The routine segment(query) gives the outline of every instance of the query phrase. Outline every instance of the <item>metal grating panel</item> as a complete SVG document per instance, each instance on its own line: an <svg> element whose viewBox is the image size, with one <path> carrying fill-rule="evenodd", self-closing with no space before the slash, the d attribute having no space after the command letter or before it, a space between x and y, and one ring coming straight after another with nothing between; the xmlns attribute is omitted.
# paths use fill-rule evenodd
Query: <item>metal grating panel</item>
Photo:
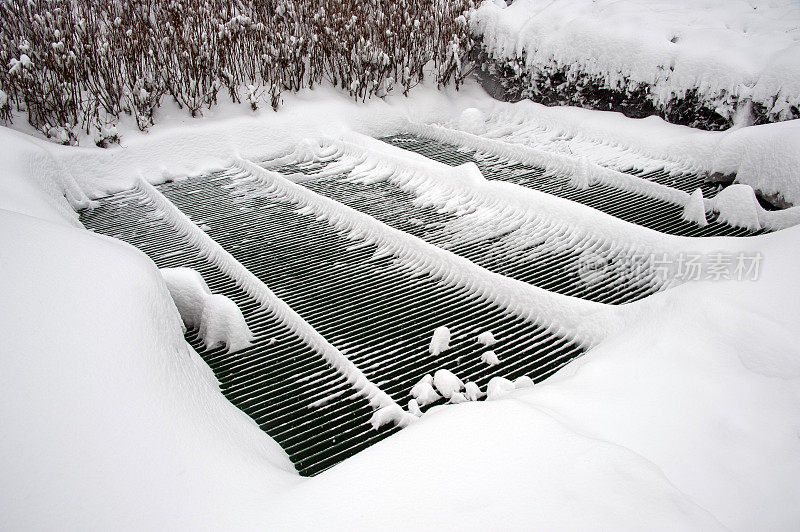
<svg viewBox="0 0 800 532"><path fill-rule="evenodd" d="M721 236L753 236L764 231L755 232L745 229L732 227L709 218L709 224L704 227L682 220L682 208L668 202L613 188L606 185L596 184L584 190L571 187L567 179L545 176L545 169L499 160L495 157L478 154L472 151L435 140L405 134L382 138L385 142L423 155L439 162L454 166L470 162L476 163L486 178L507 181L588 205L623 220L668 234L696 237ZM690 192L701 183L702 179L696 176L683 176L681 181L662 173L645 174L641 177Z"/></svg>
<svg viewBox="0 0 800 532"><path fill-rule="evenodd" d="M524 374L540 381L583 352L582 348L568 339L554 334L517 316L463 287L450 286L425 274L421 275L396 262L393 257L374 258L377 247L373 244L348 237L312 215L298 213L298 205L244 175L230 180L197 178L162 185L162 192L198 223L209 226L208 234L265 283L330 342L344 353L364 374L401 405L408 401L410 388L426 374L441 368L448 368L463 379L484 387L492 376L500 375L513 378ZM491 330L500 339L493 349L504 363L491 368L479 360L484 349L475 341L476 334ZM440 325L447 325L453 333L450 349L436 357L427 352L433 330Z"/></svg>
<svg viewBox="0 0 800 532"><path fill-rule="evenodd" d="M388 181L361 183L340 174L303 180L302 184L312 191L336 200L392 226L466 258L494 272L526 282L554 292L603 303L618 304L634 301L658 291L662 286L641 273L646 271L644 265L637 263L635 257L618 257L602 248L602 242L590 235L579 237L553 229L544 239L540 223L530 223L513 220L505 224L501 221L481 227L466 222L459 216L416 203L413 194ZM589 282L580 267L587 252L609 262L601 281ZM274 170L288 174L306 173L310 175L324 168L323 164L313 163L281 166Z"/></svg>
<svg viewBox="0 0 800 532"><path fill-rule="evenodd" d="M205 350L195 331L187 331L186 338L213 370L225 397L244 412L281 445L301 475L315 475L398 430L387 425L376 431L368 424L373 409L338 372L325 363L321 356L299 338L270 311L240 289L233 280L210 263L176 233L175 229L163 220L144 195L134 190L120 193L101 200L99 208L81 213L81 220L87 228L121 239L141 249L160 267L187 266L200 272L212 291L230 297L240 308L255 337L253 346L236 353L228 353L222 348Z"/></svg>

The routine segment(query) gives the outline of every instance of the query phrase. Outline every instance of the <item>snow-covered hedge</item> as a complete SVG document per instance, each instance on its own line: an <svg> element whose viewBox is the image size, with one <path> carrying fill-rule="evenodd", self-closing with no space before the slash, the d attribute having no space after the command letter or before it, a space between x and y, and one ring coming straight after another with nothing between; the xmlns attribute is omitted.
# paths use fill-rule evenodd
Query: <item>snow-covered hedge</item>
<svg viewBox="0 0 800 532"><path fill-rule="evenodd" d="M761 123L800 118L800 4L786 0L560 0L549 1L517 0L507 8L504 1L484 1L471 18L472 31L483 41L478 59L485 76L496 83L495 94L509 100L528 98L550 105L575 105L597 109L621 111L635 117L657 114L674 123L714 129L729 128L735 121Z"/></svg>
<svg viewBox="0 0 800 532"><path fill-rule="evenodd" d="M228 0L134 0L123 2L56 0L12 0L0 2L0 121L11 121L14 111L24 111L32 127L65 144L76 143L79 130L93 135L99 146L118 139L115 125L122 113L133 115L142 131L154 122L154 110L169 96L196 116L216 104L220 94L256 108L264 102L277 109L283 91L294 91L326 81L349 92L356 99L384 95L396 87L406 92L423 79L423 67L432 62L437 83L459 85L464 77L461 65L472 44L465 15L473 6L473 0L252 0L234 3Z"/></svg>

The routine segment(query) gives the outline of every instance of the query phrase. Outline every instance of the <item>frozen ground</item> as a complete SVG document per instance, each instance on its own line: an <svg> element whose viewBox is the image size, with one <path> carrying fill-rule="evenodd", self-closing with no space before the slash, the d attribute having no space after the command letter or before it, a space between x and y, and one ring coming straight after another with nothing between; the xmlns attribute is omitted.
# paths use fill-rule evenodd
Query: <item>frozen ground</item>
<svg viewBox="0 0 800 532"><path fill-rule="evenodd" d="M280 112L215 118L187 124L165 119L147 135L125 134L126 145L108 150L54 146L0 129L0 353L0 525L4 528L295 528L299 529L518 528L793 529L800 515L800 351L795 322L800 310L800 281L796 271L800 227L727 243L727 247L764 254L757 282L692 282L602 315L607 336L592 351L543 384L492 401L445 406L425 414L420 421L313 479L299 479L276 444L223 398L203 361L182 340L180 317L155 266L137 249L82 230L62 193L77 207L108 191L126 188L140 175L152 181L226 163L235 156L253 158L287 150L303 138L347 133L389 134L408 119L453 123L465 108L511 112L523 108L492 103L473 86L456 96L421 87L409 100L398 98L357 106L332 93L316 91L291 98ZM596 131L614 130L641 150L669 149L655 137L690 146L702 134L653 121L634 121L611 114L554 110L553 122L594 125ZM786 125L740 130L751 137L730 167L757 169L759 159L776 161L771 174L795 187L791 158L797 147L769 141ZM704 145L712 156L720 154L729 135Z"/></svg>

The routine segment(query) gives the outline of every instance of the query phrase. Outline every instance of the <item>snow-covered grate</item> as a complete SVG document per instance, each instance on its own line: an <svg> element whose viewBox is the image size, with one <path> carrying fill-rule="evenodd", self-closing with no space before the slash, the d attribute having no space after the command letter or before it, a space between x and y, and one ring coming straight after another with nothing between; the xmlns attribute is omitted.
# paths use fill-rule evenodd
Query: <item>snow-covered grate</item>
<svg viewBox="0 0 800 532"><path fill-rule="evenodd" d="M364 182L351 178L349 172L324 173L326 165L318 162L280 165L273 169L291 176L301 174L311 178L302 180L303 185L314 192L334 199L398 229L462 256L491 271L523 281L551 291L602 303L619 304L637 300L660 290L663 286L649 274L644 264L639 264L636 257L604 248L601 239L591 234L575 236L574 232L544 225L540 220L494 214L490 219L475 219L418 202L415 195L389 180ZM587 278L587 260L603 260L604 274L596 280Z"/></svg>
<svg viewBox="0 0 800 532"><path fill-rule="evenodd" d="M546 169L503 159L490 154L482 154L467 148L412 134L402 134L381 138L386 143L421 154L433 160L453 166L474 162L486 178L506 181L545 192L587 205L629 222L669 234L700 237L715 236L752 236L761 232L731 226L716 221L716 214L708 213L708 225L703 227L682 218L683 207L664 200L613 187L599 182L585 188L572 186L568 177L546 174ZM689 175L671 176L663 172L656 171L637 176L644 180L685 192L700 188L710 196L716 194L716 187L703 183L702 177Z"/></svg>
<svg viewBox="0 0 800 532"><path fill-rule="evenodd" d="M314 475L340 462L397 430L396 426L386 425L375 431L369 422L373 409L368 400L356 392L342 374L327 364L320 354L290 330L273 311L243 291L231 277L225 274L176 231L141 190L132 190L101 199L99 208L81 213L81 220L87 228L124 240L148 254L159 267L187 266L200 272L213 292L223 294L238 304L255 336L253 346L235 353L228 353L222 348L205 350L195 331L187 331L186 338L215 372L224 395L281 445L302 475ZM230 212L242 214L236 206Z"/></svg>
<svg viewBox="0 0 800 532"><path fill-rule="evenodd" d="M480 290L453 280L444 263L436 267L436 274L399 259L395 254L380 248L370 236L344 231L334 223L348 216L343 205L331 204L332 212L323 216L298 200L296 194L311 194L294 184L298 192L274 178L253 177L249 170L233 169L228 173L164 184L159 189L237 259L342 352L375 384L401 405L408 401L411 388L425 375L443 367L483 388L494 375L512 378L527 375L540 381L583 352L579 343L515 313L485 296L486 289ZM428 349L434 329L446 325L452 332L449 350L433 355ZM476 340L477 335L490 330L498 340L493 349L502 364L493 366L480 359L487 349Z"/></svg>

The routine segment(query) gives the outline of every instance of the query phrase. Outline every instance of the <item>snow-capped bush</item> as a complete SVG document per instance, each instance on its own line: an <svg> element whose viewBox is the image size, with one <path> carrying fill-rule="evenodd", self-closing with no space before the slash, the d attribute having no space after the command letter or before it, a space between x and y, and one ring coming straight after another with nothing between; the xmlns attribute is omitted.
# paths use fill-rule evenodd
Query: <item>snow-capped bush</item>
<svg viewBox="0 0 800 532"><path fill-rule="evenodd" d="M517 0L507 7L504 2L484 2L470 17L473 32L479 42L475 59L482 76L491 80L487 86L498 97L511 101L528 98L547 105L572 105L595 109L620 111L631 117L658 115L671 122L710 129L725 129L734 124L761 123L800 118L800 42L796 30L800 17L796 3L759 0L712 0L700 3L690 0L559 0L553 1Z"/></svg>
<svg viewBox="0 0 800 532"><path fill-rule="evenodd" d="M51 0L44 2L12 0L0 3L0 95L0 120L11 121L11 109L26 112L30 125L61 142L76 144L79 131L89 134L113 126L123 114L132 115L142 131L154 123L154 112L167 95L195 116L216 104L221 93L256 110L263 100L277 110L283 91L295 91L327 82L346 91L357 100L384 95L398 86L404 94L424 79L423 67L431 64L437 84L455 83L457 89L466 75L465 62L473 44L466 17L474 0L368 0L360 3L341 0L284 0L264 2L229 2L225 0L133 0L122 2ZM103 146L118 139L105 135L97 143Z"/></svg>

